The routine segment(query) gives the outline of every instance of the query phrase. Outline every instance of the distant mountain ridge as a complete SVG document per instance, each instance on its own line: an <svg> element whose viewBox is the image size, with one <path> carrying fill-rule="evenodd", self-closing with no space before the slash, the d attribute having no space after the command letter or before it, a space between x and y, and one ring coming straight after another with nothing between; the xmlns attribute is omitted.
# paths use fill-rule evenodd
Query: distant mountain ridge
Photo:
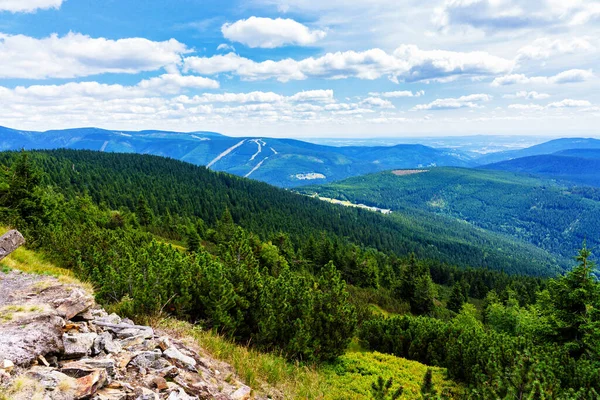
<svg viewBox="0 0 600 400"><path fill-rule="evenodd" d="M592 138L562 138L549 141L544 143L519 150L515 150L493 153L477 158L476 162L482 165L490 164L513 159L532 156L552 154L563 151L568 151L580 149L583 150L596 149L600 149L600 140Z"/></svg>
<svg viewBox="0 0 600 400"><path fill-rule="evenodd" d="M370 147L353 146L347 147L337 147L321 145L290 139L277 139L253 137L229 137L213 132L194 132L186 133L149 130L136 132L85 128L54 130L44 132L22 131L0 127L0 151L27 149L55 149L60 148L157 155L172 158L258 180L282 187L293 187L315 182L329 182L365 174L396 168L414 168L432 166L456 166L467 167L476 165L468 155L456 150L434 148L416 144Z"/></svg>

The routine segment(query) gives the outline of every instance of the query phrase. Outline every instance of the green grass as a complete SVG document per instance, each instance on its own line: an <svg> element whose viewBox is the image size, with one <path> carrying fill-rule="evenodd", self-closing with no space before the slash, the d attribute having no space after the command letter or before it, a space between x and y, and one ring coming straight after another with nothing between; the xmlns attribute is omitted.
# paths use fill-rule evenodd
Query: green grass
<svg viewBox="0 0 600 400"><path fill-rule="evenodd" d="M225 338L210 331L205 331L188 323L168 318L155 320L153 325L177 337L191 339L215 358L230 364L244 382L257 391L275 398L294 399L321 399L326 400L371 399L370 388L380 375L385 379L394 378L395 388L400 384L405 388L405 394L401 399L420 399L419 389L428 367L420 363L363 349L356 340L351 343L349 351L334 363L317 366L308 366L290 362L280 355L260 352L253 349L230 342ZM445 389L456 398L461 393L462 387L445 378L445 370L440 368L432 368L434 375L434 382L439 393Z"/></svg>

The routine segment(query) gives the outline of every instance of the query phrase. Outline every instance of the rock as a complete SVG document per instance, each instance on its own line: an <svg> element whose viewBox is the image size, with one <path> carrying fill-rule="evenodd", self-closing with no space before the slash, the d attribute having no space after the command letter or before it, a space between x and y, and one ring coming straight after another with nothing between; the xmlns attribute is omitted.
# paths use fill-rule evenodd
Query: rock
<svg viewBox="0 0 600 400"><path fill-rule="evenodd" d="M245 385L243 385L239 388L233 393L230 396L232 400L245 400L250 398L251 390L252 392L251 388Z"/></svg>
<svg viewBox="0 0 600 400"><path fill-rule="evenodd" d="M88 398L95 394L99 389L103 387L107 380L107 374L105 370L99 369L86 376L80 378L76 380L75 391L75 399L81 399Z"/></svg>
<svg viewBox="0 0 600 400"><path fill-rule="evenodd" d="M159 391L162 391L167 389L168 387L166 379L165 379L162 377L158 376L154 376L152 379L152 383L155 388Z"/></svg>
<svg viewBox="0 0 600 400"><path fill-rule="evenodd" d="M180 352L177 348L173 347L169 347L164 352L164 356L168 358L179 362L189 369L193 371L196 365L196 361L191 357L187 356Z"/></svg>
<svg viewBox="0 0 600 400"><path fill-rule="evenodd" d="M198 400L198 396L189 396L183 389L179 388L179 389L180 390L171 392L167 400Z"/></svg>
<svg viewBox="0 0 600 400"><path fill-rule="evenodd" d="M5 234L0 237L0 261L6 257L11 253L21 246L25 244L25 240L21 233L15 230L11 230Z"/></svg>
<svg viewBox="0 0 600 400"><path fill-rule="evenodd" d="M97 318L92 322L99 325L102 324L116 324L114 325L120 324L122 320L121 319L117 314L113 313L112 314L105 316L101 316Z"/></svg>
<svg viewBox="0 0 600 400"><path fill-rule="evenodd" d="M13 370L14 366L14 364L11 360L5 359L0 364L0 369L4 370L5 372L9 373Z"/></svg>
<svg viewBox="0 0 600 400"><path fill-rule="evenodd" d="M201 398L214 398L213 393L211 393L209 385L204 381L196 374L186 373L188 374L180 374L174 378L174 382L183 388L188 395L197 396Z"/></svg>
<svg viewBox="0 0 600 400"><path fill-rule="evenodd" d="M149 389L143 387L136 389L135 400L159 400L159 399L158 395Z"/></svg>
<svg viewBox="0 0 600 400"><path fill-rule="evenodd" d="M124 328L126 329L116 331L117 338L128 338L136 336L142 336L146 339L150 339L150 338L154 337L154 333L151 327L146 327L145 329L135 328Z"/></svg>
<svg viewBox="0 0 600 400"><path fill-rule="evenodd" d="M179 369L172 365L165 368L156 370L155 373L163 377L168 379L172 379L179 374Z"/></svg>
<svg viewBox="0 0 600 400"><path fill-rule="evenodd" d="M149 368L152 364L154 362L159 359L162 355L159 349L155 351L146 351L138 353L131 361L130 364L134 365L140 368Z"/></svg>
<svg viewBox="0 0 600 400"><path fill-rule="evenodd" d="M116 371L115 368L116 364L114 360L110 359L92 359L83 359L76 361L70 362L64 365L60 370L65 374L75 378L79 378L87 375L93 372L97 369L105 369L109 376L114 376Z"/></svg>
<svg viewBox="0 0 600 400"><path fill-rule="evenodd" d="M57 310L58 314L67 320L71 319L77 315L88 310L92 306L94 305L94 301L93 297L84 292L82 289L74 289L68 298L54 301L57 306ZM59 301L61 303L58 305Z"/></svg>
<svg viewBox="0 0 600 400"><path fill-rule="evenodd" d="M102 332L95 340L93 346L93 354L99 354L103 351L110 354L118 353L122 351L122 347L120 343L116 341L114 341L112 335L108 332Z"/></svg>
<svg viewBox="0 0 600 400"><path fill-rule="evenodd" d="M74 334L65 333L63 336L64 349L63 356L65 359L84 357L90 354L95 340L98 335L95 333L72 333Z"/></svg>
<svg viewBox="0 0 600 400"><path fill-rule="evenodd" d="M123 348L129 348L134 346L143 344L146 338L142 335L138 335L120 340L118 342L122 347Z"/></svg>
<svg viewBox="0 0 600 400"><path fill-rule="evenodd" d="M37 359L39 355L45 355L51 353L58 353L63 351L62 330L63 320L56 315L48 314L36 314L13 323L0 324L0 359L6 359L11 361L17 366L27 366Z"/></svg>
<svg viewBox="0 0 600 400"><path fill-rule="evenodd" d="M127 392L120 389L108 388L103 388L97 392L93 399L94 400L127 400Z"/></svg>
<svg viewBox="0 0 600 400"><path fill-rule="evenodd" d="M26 374L26 376L36 381L46 390L54 391L62 382L66 382L67 387L70 388L74 387L76 380L52 368L36 366L30 369Z"/></svg>
<svg viewBox="0 0 600 400"><path fill-rule="evenodd" d="M0 370L0 386L2 386L6 385L10 382L11 378L10 374L1 369Z"/></svg>
<svg viewBox="0 0 600 400"><path fill-rule="evenodd" d="M172 345L169 338L167 337L161 337L160 339L159 337L158 343L159 347L164 351L171 347Z"/></svg>
<svg viewBox="0 0 600 400"><path fill-rule="evenodd" d="M70 322L65 324L64 328L63 328L66 333L89 333L90 331L89 327L84 323L76 323Z"/></svg>

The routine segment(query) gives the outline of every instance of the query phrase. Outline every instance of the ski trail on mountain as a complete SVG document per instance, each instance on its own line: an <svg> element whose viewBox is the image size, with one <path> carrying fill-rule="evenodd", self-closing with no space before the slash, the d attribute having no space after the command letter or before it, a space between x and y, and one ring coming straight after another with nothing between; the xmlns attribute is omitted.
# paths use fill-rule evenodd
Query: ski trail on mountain
<svg viewBox="0 0 600 400"><path fill-rule="evenodd" d="M220 154L205 167L209 168L221 159L226 156L234 150L242 145L247 140L243 140L241 141L235 145L229 148Z"/></svg>
<svg viewBox="0 0 600 400"><path fill-rule="evenodd" d="M254 139L250 141L256 143L258 147L258 151L251 157L249 161L253 161L256 157L257 156L262 152L262 146L261 144L262 140L258 139Z"/></svg>
<svg viewBox="0 0 600 400"><path fill-rule="evenodd" d="M247 178L253 173L261 167L262 165L269 157L266 157L261 161L248 173L243 177Z"/></svg>
<svg viewBox="0 0 600 400"><path fill-rule="evenodd" d="M274 148L270 147L270 148L276 156L278 153Z"/></svg>
<svg viewBox="0 0 600 400"><path fill-rule="evenodd" d="M109 143L109 141L105 141L102 146L100 150L100 152L104 152Z"/></svg>

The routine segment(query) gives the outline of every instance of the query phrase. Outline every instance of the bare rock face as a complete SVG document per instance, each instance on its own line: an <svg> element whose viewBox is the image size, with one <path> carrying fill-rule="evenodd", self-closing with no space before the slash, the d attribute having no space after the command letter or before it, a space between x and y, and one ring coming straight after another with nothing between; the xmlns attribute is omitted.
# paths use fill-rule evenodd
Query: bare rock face
<svg viewBox="0 0 600 400"><path fill-rule="evenodd" d="M50 314L31 314L31 315L16 319L4 324L0 324L0 360L9 360L17 366L28 366L42 355L53 353L61 353L64 349L62 338L63 333L62 329L64 321L56 315Z"/></svg>
<svg viewBox="0 0 600 400"><path fill-rule="evenodd" d="M25 244L25 240L21 233L15 230L12 230L0 237L0 261L21 246Z"/></svg>
<svg viewBox="0 0 600 400"><path fill-rule="evenodd" d="M201 399L244 400L255 398L250 388L237 380L230 366L212 359L167 334L155 332L151 327L136 325L130 320L121 318L115 314L109 315L95 304L93 298L80 287L62 284L55 278L36 276L14 272L0 273L0 388L9 387L14 378L21 377L27 379L18 392L8 392L8 398L16 400L36 398L54 400L86 399L97 400L197 400ZM224 369L231 373L221 374Z"/></svg>

